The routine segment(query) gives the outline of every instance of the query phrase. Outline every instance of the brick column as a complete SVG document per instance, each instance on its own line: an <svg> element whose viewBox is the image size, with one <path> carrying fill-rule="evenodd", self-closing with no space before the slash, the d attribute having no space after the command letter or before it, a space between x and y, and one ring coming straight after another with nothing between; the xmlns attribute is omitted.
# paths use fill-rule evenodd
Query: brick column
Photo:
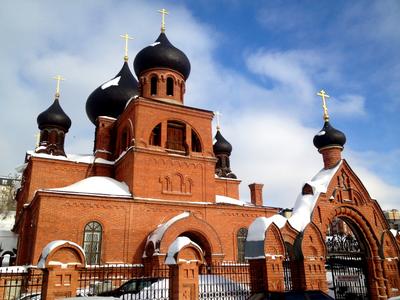
<svg viewBox="0 0 400 300"><path fill-rule="evenodd" d="M70 266L66 268L62 268L64 266L57 265L53 266L48 266L44 273L44 282L42 298L44 300L52 300L67 297L75 297L78 286L79 273L75 266Z"/></svg>
<svg viewBox="0 0 400 300"><path fill-rule="evenodd" d="M296 277L291 277L295 279L294 281L298 280L298 282L293 282L295 290L305 290L303 291L311 290L320 290L326 292L328 291L326 276L325 262L325 258L321 257L311 257L307 258L304 258L303 261L299 261L298 264L299 269Z"/></svg>
<svg viewBox="0 0 400 300"><path fill-rule="evenodd" d="M343 147L337 146L333 146L329 147L323 148L318 151L323 155L324 168L326 169L334 168L341 159L341 153L343 149Z"/></svg>
<svg viewBox="0 0 400 300"><path fill-rule="evenodd" d="M199 266L197 262L192 262L188 263L184 262L174 265L170 265L170 278L169 282L170 292L170 299L173 300L188 300L186 299L194 300L198 299L199 295L199 275L198 277L199 270Z"/></svg>
<svg viewBox="0 0 400 300"><path fill-rule="evenodd" d="M264 185L262 184L253 183L249 185L251 198L251 203L257 206L261 206L263 205L263 201L262 190Z"/></svg>
<svg viewBox="0 0 400 300"><path fill-rule="evenodd" d="M284 283L283 260L283 256L267 256L266 258L260 259L253 259L249 260L250 270L250 279L252 291L256 293L265 292L284 292Z"/></svg>

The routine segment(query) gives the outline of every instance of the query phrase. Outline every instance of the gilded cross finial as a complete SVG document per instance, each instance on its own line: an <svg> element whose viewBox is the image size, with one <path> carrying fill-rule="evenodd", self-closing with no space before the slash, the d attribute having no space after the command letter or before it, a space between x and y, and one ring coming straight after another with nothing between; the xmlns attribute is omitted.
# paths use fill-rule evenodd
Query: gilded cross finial
<svg viewBox="0 0 400 300"><path fill-rule="evenodd" d="M55 97L58 99L60 96L60 81L62 81L66 79L64 78L60 75L56 75L58 76L53 77L56 81L57 79L56 92Z"/></svg>
<svg viewBox="0 0 400 300"><path fill-rule="evenodd" d="M217 125L217 130L220 130L220 118L222 115L219 111L215 111L217 112L214 112L214 116L216 117Z"/></svg>
<svg viewBox="0 0 400 300"><path fill-rule="evenodd" d="M165 15L168 15L169 13L166 9L162 8L164 9L158 10L159 14L160 12L162 16L161 28L161 32L165 32Z"/></svg>
<svg viewBox="0 0 400 300"><path fill-rule="evenodd" d="M129 40L133 40L133 37L130 37L127 32L125 35L121 35L119 36L125 39L125 52L124 61L128 61L128 42Z"/></svg>
<svg viewBox="0 0 400 300"><path fill-rule="evenodd" d="M322 104L324 114L323 117L325 122L329 121L328 108L327 110L326 99L327 98L331 97L323 90L322 90L316 94L322 98L323 106Z"/></svg>

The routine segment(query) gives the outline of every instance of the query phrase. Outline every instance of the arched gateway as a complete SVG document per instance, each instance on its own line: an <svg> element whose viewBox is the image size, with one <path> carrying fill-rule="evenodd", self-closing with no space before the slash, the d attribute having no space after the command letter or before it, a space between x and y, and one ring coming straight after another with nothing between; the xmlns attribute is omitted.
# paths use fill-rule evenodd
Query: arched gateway
<svg viewBox="0 0 400 300"><path fill-rule="evenodd" d="M304 184L294 206L291 216L274 215L268 218L258 218L251 224L246 244L246 256L252 265L258 262L268 266L268 254L265 250L271 242L267 240L266 233L271 224L275 224L280 230L285 246L285 253L280 255L285 256L283 277L272 279L277 283L284 279L284 290L298 290L302 291L321 290L328 293L336 299L385 299L400 295L399 255L399 244L392 232L377 201L371 198L365 187L346 161L340 157L346 138L344 134L330 125L325 102L326 92L320 91L324 101L324 125L314 138L314 144L323 157L324 168L309 181ZM276 288L272 290L264 284L264 290L279 292L283 289ZM273 286L272 282L267 284Z"/></svg>

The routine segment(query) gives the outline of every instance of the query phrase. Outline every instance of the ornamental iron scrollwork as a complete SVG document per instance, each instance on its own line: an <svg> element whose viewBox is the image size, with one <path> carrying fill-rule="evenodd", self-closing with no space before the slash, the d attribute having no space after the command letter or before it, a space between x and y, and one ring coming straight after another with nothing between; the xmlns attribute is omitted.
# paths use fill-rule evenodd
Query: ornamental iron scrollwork
<svg viewBox="0 0 400 300"><path fill-rule="evenodd" d="M331 253L360 253L361 249L359 244L357 240L353 235L349 234L336 234L332 236L327 236L326 244L328 252Z"/></svg>

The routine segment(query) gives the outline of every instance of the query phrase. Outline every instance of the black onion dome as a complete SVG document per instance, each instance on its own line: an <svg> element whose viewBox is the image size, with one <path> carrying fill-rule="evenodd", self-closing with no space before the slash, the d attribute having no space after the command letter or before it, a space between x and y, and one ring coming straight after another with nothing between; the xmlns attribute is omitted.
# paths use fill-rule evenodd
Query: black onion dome
<svg viewBox="0 0 400 300"><path fill-rule="evenodd" d="M329 146L338 146L343 147L346 141L346 137L344 133L332 127L329 121L325 121L323 128L314 136L313 142L315 147L319 149Z"/></svg>
<svg viewBox="0 0 400 300"><path fill-rule="evenodd" d="M217 132L215 136L216 141L213 146L214 155L215 154L226 154L230 155L232 151L232 146L222 135L218 129Z"/></svg>
<svg viewBox="0 0 400 300"><path fill-rule="evenodd" d="M47 109L38 115L37 119L37 123L40 130L50 127L57 127L63 129L66 133L68 130L71 126L71 120L68 116L63 110L60 105L59 102L58 98L56 98L51 106Z"/></svg>
<svg viewBox="0 0 400 300"><path fill-rule="evenodd" d="M191 66L189 60L185 54L180 50L173 46L169 41L166 35L162 32L154 43L146 47L139 52L135 58L134 63L134 69L137 76L139 77L142 72L149 69L154 68L160 67L172 69L182 74L186 80L190 73Z"/></svg>
<svg viewBox="0 0 400 300"><path fill-rule="evenodd" d="M118 74L112 79L95 89L89 96L86 103L86 112L91 122L94 124L98 116L106 116L116 118L122 113L129 99L138 94L138 83L129 68L127 62L124 62L123 66Z"/></svg>

